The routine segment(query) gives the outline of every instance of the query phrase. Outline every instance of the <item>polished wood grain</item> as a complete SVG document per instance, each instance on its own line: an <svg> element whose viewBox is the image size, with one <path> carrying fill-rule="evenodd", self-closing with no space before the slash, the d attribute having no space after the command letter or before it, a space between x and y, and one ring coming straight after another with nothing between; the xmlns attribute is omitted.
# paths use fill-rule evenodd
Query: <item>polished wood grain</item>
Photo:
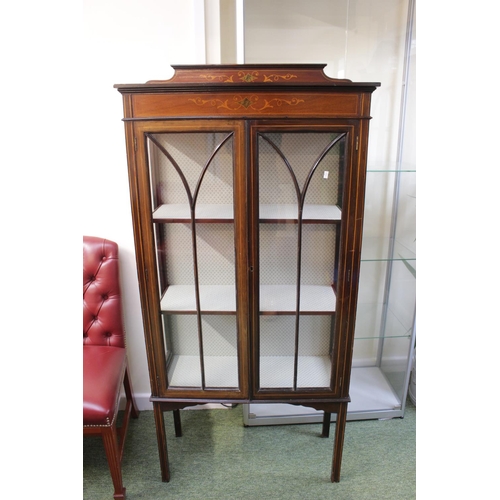
<svg viewBox="0 0 500 500"><path fill-rule="evenodd" d="M216 92L192 93L179 95L175 93L167 94L138 94L131 96L134 109L134 119L149 118L208 117L246 117L250 118L284 116L308 118L329 117L335 117L356 118L360 117L362 106L361 96L353 92L337 95L296 91L291 93L279 92L239 91L241 92Z"/></svg>

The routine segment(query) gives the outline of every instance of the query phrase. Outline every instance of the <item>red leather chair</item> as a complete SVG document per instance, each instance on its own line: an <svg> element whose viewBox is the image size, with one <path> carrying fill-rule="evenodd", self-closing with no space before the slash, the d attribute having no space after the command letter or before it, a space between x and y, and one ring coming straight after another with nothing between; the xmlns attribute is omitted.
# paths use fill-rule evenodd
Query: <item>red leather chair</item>
<svg viewBox="0 0 500 500"><path fill-rule="evenodd" d="M139 414L134 400L128 371L125 344L125 335L122 318L118 257L118 245L111 241L96 237L84 236L83 243L83 435L101 435L110 469L113 482L115 499L125 499L126 489L123 487L121 465L126 434L130 416L137 418ZM117 428L117 418L121 389L124 385L126 400L126 407L121 427Z"/></svg>

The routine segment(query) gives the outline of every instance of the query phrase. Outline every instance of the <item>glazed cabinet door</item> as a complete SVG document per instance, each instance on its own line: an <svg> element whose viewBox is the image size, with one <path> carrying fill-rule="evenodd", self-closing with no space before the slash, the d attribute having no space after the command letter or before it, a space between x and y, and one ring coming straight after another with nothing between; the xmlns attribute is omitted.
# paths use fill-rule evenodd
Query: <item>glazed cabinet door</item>
<svg viewBox="0 0 500 500"><path fill-rule="evenodd" d="M142 284L149 310L145 312L150 328L146 338L152 345L152 375L153 397L187 398L246 398L248 394L247 299L246 272L240 272L246 261L246 235L244 147L243 125L235 121L154 121L136 123L134 133L137 140L137 188L139 208L136 227L142 234L144 266Z"/></svg>
<svg viewBox="0 0 500 500"><path fill-rule="evenodd" d="M267 399L286 394L290 397L339 397L343 365L341 358L346 348L346 330L336 312L348 292L339 282L344 273L346 252L342 248L342 242L347 240L346 227L348 215L344 212L347 171L352 159L349 154L349 143L353 141L353 127L319 124L256 122L251 128L252 156L252 223L254 244L250 260L252 265L252 315L254 383L253 388L256 399Z"/></svg>

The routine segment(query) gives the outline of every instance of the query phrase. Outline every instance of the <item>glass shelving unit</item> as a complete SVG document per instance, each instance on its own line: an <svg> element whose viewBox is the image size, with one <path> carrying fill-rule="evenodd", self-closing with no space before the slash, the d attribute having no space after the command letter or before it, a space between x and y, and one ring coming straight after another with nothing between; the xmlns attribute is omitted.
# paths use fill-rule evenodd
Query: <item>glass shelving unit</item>
<svg viewBox="0 0 500 500"><path fill-rule="evenodd" d="M415 339L415 294L416 262L414 217L415 209L415 169L369 169L367 175L367 185L387 186L385 192L390 195L392 191L394 205L387 236L370 236L370 219L380 218L385 221L384 206L379 199L384 190L368 191L365 212L368 218L364 236L360 277L360 295L358 303L353 363L353 376L349 419L403 417L408 387L411 354ZM376 202L378 210L374 211L372 205Z"/></svg>
<svg viewBox="0 0 500 500"><path fill-rule="evenodd" d="M289 51L288 57L301 57L304 62L312 62L316 56L327 60L331 74L338 77L356 78L370 72L382 81L381 91L374 98L373 114L377 117L370 126L370 137L365 204L365 214L350 396L347 419L352 420L403 417L405 408L416 336L415 318L416 314L416 172L414 146L415 97L415 57L416 37L414 1L386 0L380 5L373 4L356 10L349 0L336 2L334 7L329 1L317 0L308 9L292 1L285 21L277 9L268 9L266 4L249 4L250 13L245 34L247 63L262 55L269 60L276 56L271 49L265 53L258 48L265 42L263 36L271 36L275 19L282 18L281 24L303 42L299 52ZM264 425L320 422L323 415L303 406L271 405L249 405L244 408L244 425ZM325 42L313 50L307 38L313 29L322 28ZM377 28L365 33L356 22L364 16ZM401 61L396 69L386 66L387 56ZM390 54L386 42L390 39L397 50ZM382 6L386 16L382 22L380 10ZM398 30L405 24L406 34ZM266 20L261 27L256 20Z"/></svg>

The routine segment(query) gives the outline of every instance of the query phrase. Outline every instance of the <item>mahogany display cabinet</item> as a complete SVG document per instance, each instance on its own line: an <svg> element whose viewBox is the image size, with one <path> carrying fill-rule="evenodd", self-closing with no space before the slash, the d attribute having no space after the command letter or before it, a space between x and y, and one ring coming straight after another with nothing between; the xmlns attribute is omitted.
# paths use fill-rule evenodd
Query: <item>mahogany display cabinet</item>
<svg viewBox="0 0 500 500"><path fill-rule="evenodd" d="M162 476L164 482L170 479L163 412L174 411L177 436L181 434L178 409L202 403L285 403L310 407L324 412L322 435L328 436L331 413L336 415L331 481L339 481L349 390L360 263L371 94L379 84L328 78L322 64L290 64L282 65L227 65L175 66L171 80L114 85L122 95L136 256L147 354Z"/></svg>

